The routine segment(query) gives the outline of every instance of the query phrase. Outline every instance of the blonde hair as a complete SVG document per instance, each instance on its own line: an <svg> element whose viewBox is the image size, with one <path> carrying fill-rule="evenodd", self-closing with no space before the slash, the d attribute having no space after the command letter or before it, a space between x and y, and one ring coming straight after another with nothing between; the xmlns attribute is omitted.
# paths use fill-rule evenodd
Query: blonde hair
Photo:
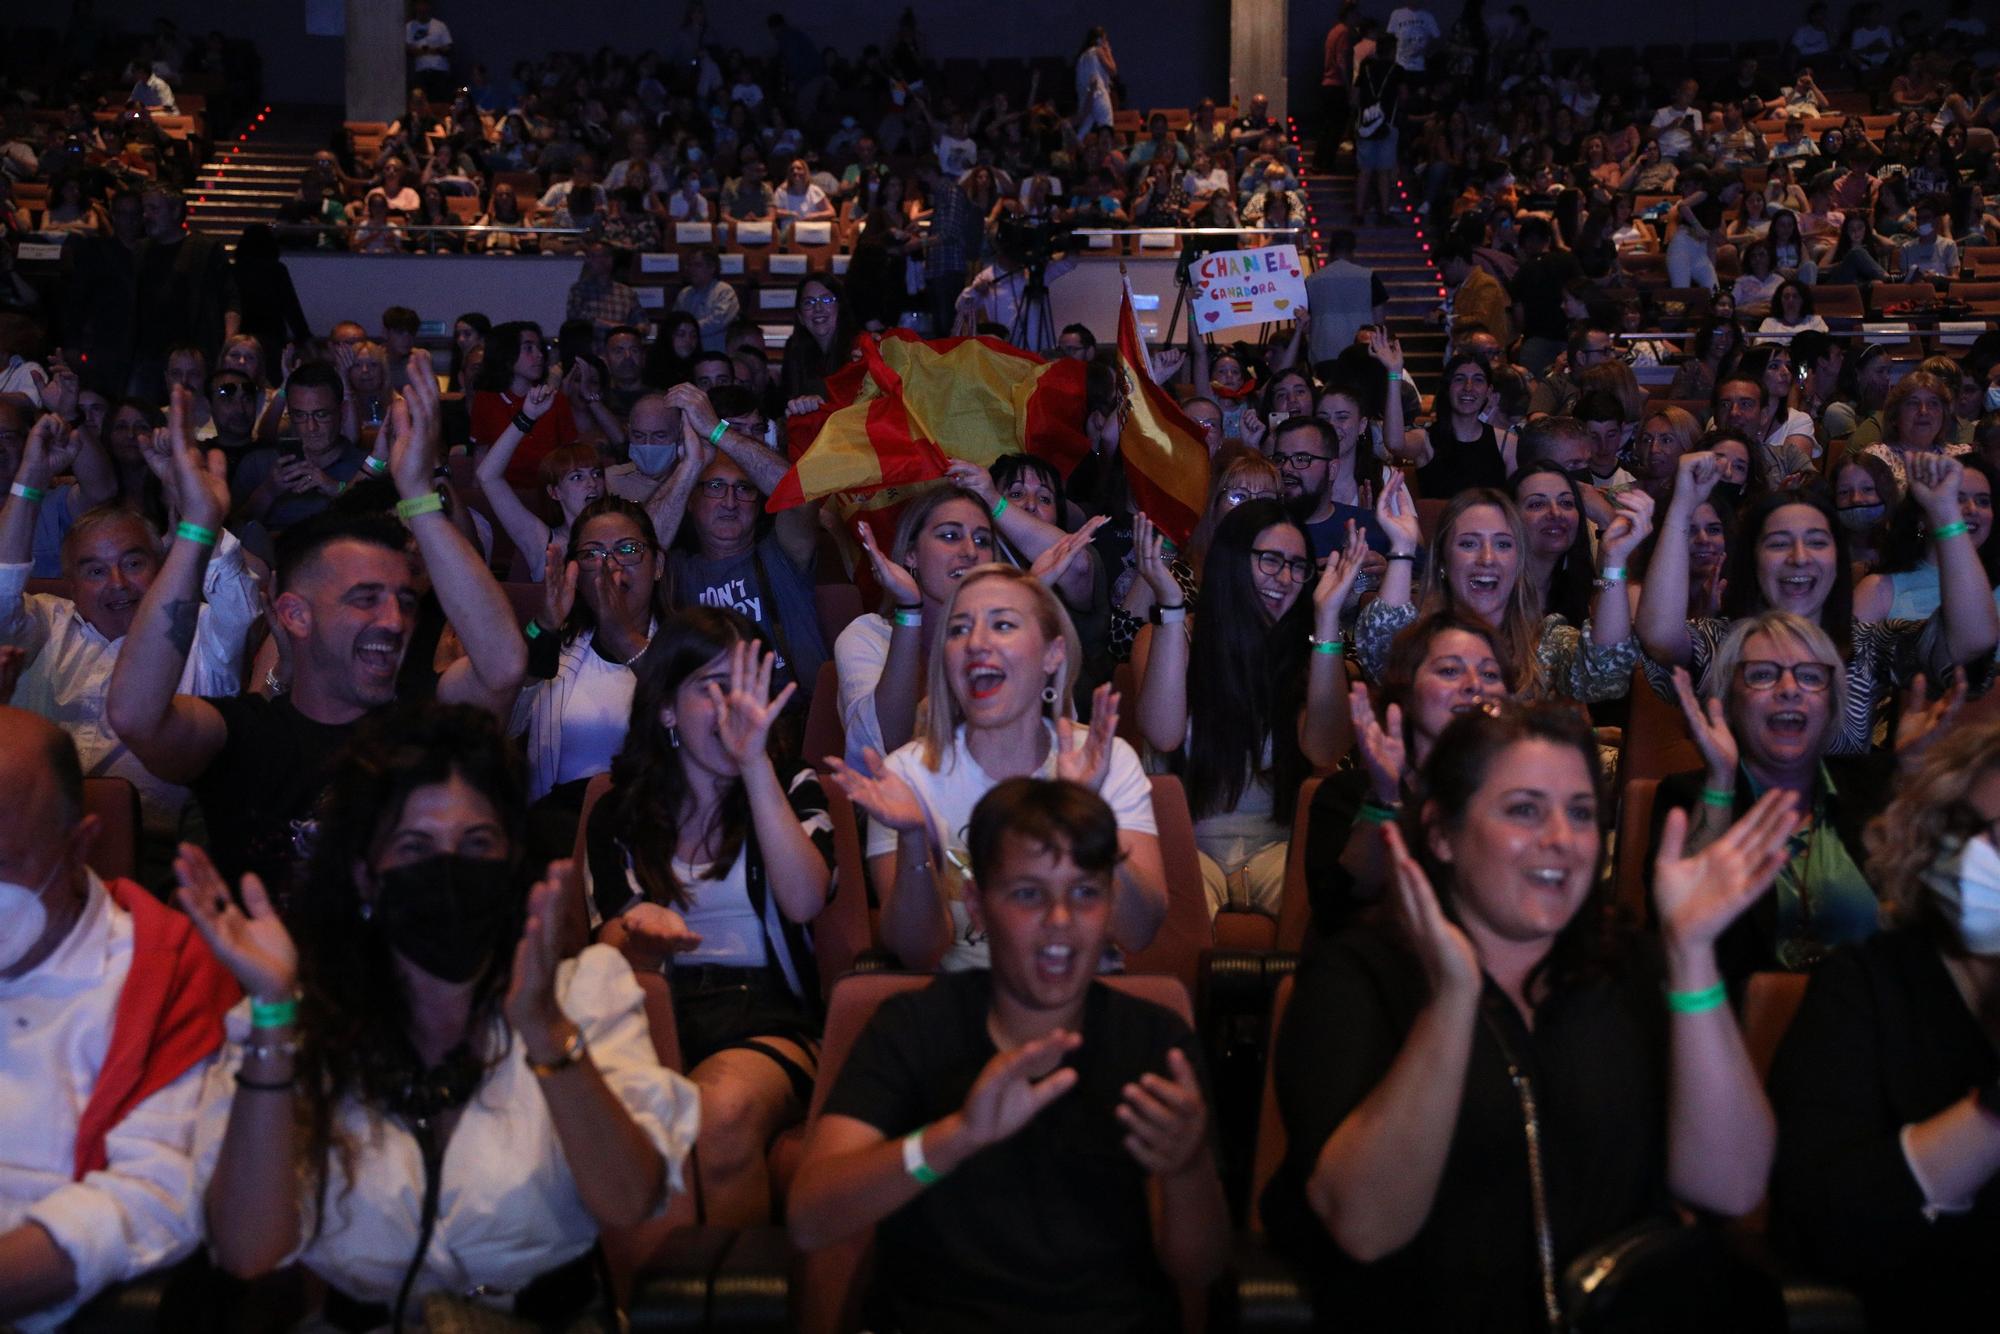
<svg viewBox="0 0 2000 1334"><path fill-rule="evenodd" d="M1697 419L1684 408L1668 405L1645 412L1637 419L1643 432L1646 422L1656 418L1664 420L1675 437L1681 454L1692 452L1701 431Z"/></svg>
<svg viewBox="0 0 2000 1334"><path fill-rule="evenodd" d="M1528 674L1519 684L1522 697L1533 698L1548 693L1538 651L1543 617L1539 591L1527 571L1528 541L1525 526L1513 501L1505 493L1489 488L1467 488L1455 494L1439 517L1431 543L1419 610L1420 616L1441 612L1470 616L1456 606L1444 571L1457 522L1471 509L1485 505L1498 509L1516 544L1517 563L1513 586L1499 626L1493 627L1488 636L1502 659L1523 665Z"/></svg>
<svg viewBox="0 0 2000 1334"><path fill-rule="evenodd" d="M1749 639L1760 634L1808 655L1812 660L1832 667L1832 704L1820 743L1823 752L1837 734L1846 716L1848 683L1843 659L1831 637L1821 626L1793 613L1769 610L1735 620L1711 659L1701 684L1703 696L1724 701L1732 730L1739 728L1731 702L1730 688L1739 665L1743 662Z"/></svg>
<svg viewBox="0 0 2000 1334"><path fill-rule="evenodd" d="M1223 495L1234 485L1267 484L1278 499L1283 497L1282 473L1269 457L1241 446L1225 446L1211 463L1211 483L1203 516L1190 538L1188 553L1189 566L1198 580L1216 529L1229 511L1221 508Z"/></svg>
<svg viewBox="0 0 2000 1334"><path fill-rule="evenodd" d="M1051 684L1057 693L1053 703L1045 705L1045 713L1055 720L1074 719L1073 688L1084 659L1079 634L1059 599L1038 577L1012 566L994 563L974 567L962 576L941 614L947 635L961 597L973 586L994 579L1005 580L1026 591L1038 624L1047 642L1062 641L1066 647L1064 661ZM964 712L948 678L942 643L930 656L923 713L917 729L922 741L925 767L940 772L945 759L954 754L957 729L964 720Z"/></svg>
<svg viewBox="0 0 2000 1334"><path fill-rule="evenodd" d="M939 508L954 500L963 500L970 504L983 516L998 549L998 531L983 501L976 493L949 483L940 483L916 494L904 506L899 516L888 553L892 563L909 567L910 557L925 527ZM892 597L885 588L881 608L885 617L892 609Z"/></svg>
<svg viewBox="0 0 2000 1334"><path fill-rule="evenodd" d="M1884 440L1893 446L1906 447L1902 437L1901 409L1907 400L1920 390L1928 390L1936 395L1941 405L1941 418L1937 437L1924 449L1941 450L1952 443L1957 427L1954 391L1942 378L1920 369L1909 372L1889 390L1881 410Z"/></svg>
<svg viewBox="0 0 2000 1334"><path fill-rule="evenodd" d="M1895 798L1864 831L1867 877L1882 902L1884 919L1891 924L1922 925L1941 931L1945 925L1924 888L1923 875L1937 860L1945 840L1951 836L1967 837L1980 831L1983 823L1970 806L1969 794L2000 761L2000 714L1987 709L1983 715L1956 725L1937 738L1915 774L1898 779Z"/></svg>

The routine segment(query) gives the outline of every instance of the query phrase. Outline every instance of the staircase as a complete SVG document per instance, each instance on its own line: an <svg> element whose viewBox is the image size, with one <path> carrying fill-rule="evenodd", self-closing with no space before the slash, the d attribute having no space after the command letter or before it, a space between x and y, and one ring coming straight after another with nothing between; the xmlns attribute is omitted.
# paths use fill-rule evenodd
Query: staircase
<svg viewBox="0 0 2000 1334"><path fill-rule="evenodd" d="M265 106L234 139L216 142L211 158L200 166L194 187L188 191L190 229L234 239L247 225L274 222L282 205L292 198L315 153L326 146L341 114L337 108L279 105Z"/></svg>
<svg viewBox="0 0 2000 1334"><path fill-rule="evenodd" d="M1347 229L1357 236L1355 262L1374 271L1388 292L1388 321L1404 349L1407 367L1420 391L1433 390L1441 373L1446 339L1431 317L1441 301L1440 278L1430 262L1428 242L1433 233L1407 213L1404 220L1388 226L1362 225L1353 208L1356 178L1350 150L1340 154L1339 169L1331 174L1308 173L1304 180L1309 212L1322 255L1326 237L1334 230ZM1292 138L1309 160L1311 146L1300 143L1296 127Z"/></svg>

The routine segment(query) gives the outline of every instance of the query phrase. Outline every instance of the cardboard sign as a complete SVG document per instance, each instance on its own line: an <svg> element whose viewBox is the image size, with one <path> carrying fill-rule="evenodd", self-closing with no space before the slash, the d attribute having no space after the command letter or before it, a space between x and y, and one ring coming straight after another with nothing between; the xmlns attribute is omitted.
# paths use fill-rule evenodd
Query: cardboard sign
<svg viewBox="0 0 2000 1334"><path fill-rule="evenodd" d="M1212 251L1200 257L1189 269L1192 305L1197 329L1211 329L1239 324L1290 321L1306 304L1304 277L1296 247L1288 244L1249 250Z"/></svg>

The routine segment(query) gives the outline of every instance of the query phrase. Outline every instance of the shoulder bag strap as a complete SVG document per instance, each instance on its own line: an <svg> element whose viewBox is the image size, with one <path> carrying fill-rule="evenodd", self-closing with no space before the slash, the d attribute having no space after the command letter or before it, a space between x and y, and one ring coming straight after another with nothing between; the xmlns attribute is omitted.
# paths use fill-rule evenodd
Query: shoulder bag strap
<svg viewBox="0 0 2000 1334"><path fill-rule="evenodd" d="M1483 1001L1480 1008L1481 1019L1500 1049L1521 1108L1529 1171L1531 1204L1534 1219L1542 1292L1548 1326L1552 1334L1562 1334L1564 1323L1559 1299L1553 1240L1541 1154L1541 1135L1534 1091L1526 1066L1517 1057L1503 1026Z"/></svg>

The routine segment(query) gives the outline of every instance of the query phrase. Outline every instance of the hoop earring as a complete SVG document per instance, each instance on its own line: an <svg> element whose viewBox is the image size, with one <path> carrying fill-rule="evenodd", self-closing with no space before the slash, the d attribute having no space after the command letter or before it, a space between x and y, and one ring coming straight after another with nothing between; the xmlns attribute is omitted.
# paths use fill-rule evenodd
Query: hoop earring
<svg viewBox="0 0 2000 1334"><path fill-rule="evenodd" d="M1045 705L1053 706L1057 702L1058 694L1056 686L1052 683L1046 685L1040 695Z"/></svg>

